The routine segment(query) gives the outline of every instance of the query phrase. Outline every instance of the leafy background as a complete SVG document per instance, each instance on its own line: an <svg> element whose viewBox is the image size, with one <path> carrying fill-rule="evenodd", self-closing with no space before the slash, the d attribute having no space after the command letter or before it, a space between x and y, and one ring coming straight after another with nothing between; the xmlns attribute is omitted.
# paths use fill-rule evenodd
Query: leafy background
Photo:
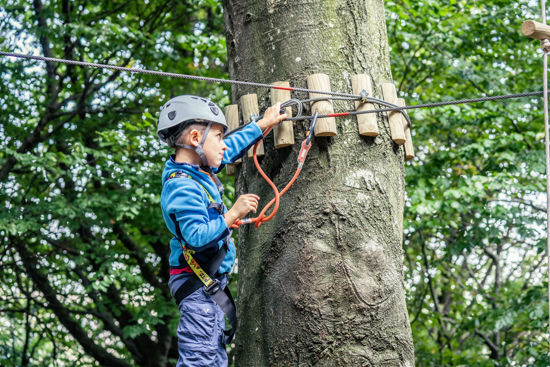
<svg viewBox="0 0 550 367"><path fill-rule="evenodd" d="M0 58L0 203L0 281L0 365L27 366L98 366L172 366L177 356L174 333L179 316L167 289L168 235L159 212L160 173L169 151L154 138L158 107L171 96L188 93L209 96L222 106L229 103L228 86L7 58ZM407 196L404 249L405 282L418 366L549 366L547 279L545 273L544 130L540 97L411 111L417 158L406 166ZM225 41L221 3L211 0L157 1L129 1L0 0L0 50L20 52L215 77L227 77ZM394 81L408 104L541 90L541 54L538 43L520 35L522 20L540 18L536 1L386 1L386 17ZM234 183L222 173L228 203L233 199Z"/></svg>

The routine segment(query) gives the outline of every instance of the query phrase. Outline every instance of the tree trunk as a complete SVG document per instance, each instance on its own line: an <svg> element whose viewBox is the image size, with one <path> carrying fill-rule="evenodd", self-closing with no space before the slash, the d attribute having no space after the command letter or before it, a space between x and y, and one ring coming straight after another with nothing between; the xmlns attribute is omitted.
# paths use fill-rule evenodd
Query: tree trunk
<svg viewBox="0 0 550 367"><path fill-rule="evenodd" d="M338 136L315 138L301 176L281 201L280 209L274 219L257 229L249 225L239 229L239 279L238 304L240 323L236 343L236 366L412 366L414 362L412 339L404 292L402 254L402 224L404 201L404 150L394 145L390 138L387 117L378 115L379 137L371 138L359 136L355 117L337 118ZM351 92L350 75L366 73L372 77L375 96L381 97L381 83L392 81L382 1L371 0L293 1L225 0L224 4L230 77L235 79L268 82L291 80L291 86L306 87L306 76L323 72L330 76L333 90ZM261 166L281 189L288 181L297 167L296 157L309 121L295 123L296 144L292 147L274 150L272 135L265 142L266 154ZM262 206L272 198L272 192L255 170L252 159L245 159L238 172L237 191L258 193L262 198ZM262 110L270 104L268 90L233 86L232 92L233 104L245 93L258 93ZM353 109L352 103L335 101L336 111ZM302 94L296 94L297 98L308 98Z"/></svg>

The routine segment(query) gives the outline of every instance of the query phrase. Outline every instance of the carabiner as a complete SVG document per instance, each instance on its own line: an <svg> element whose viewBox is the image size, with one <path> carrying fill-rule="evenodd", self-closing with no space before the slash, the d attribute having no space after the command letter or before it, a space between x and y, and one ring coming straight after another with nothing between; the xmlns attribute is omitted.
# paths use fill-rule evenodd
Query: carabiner
<svg viewBox="0 0 550 367"><path fill-rule="evenodd" d="M311 145L311 140L314 130L316 124L317 118L318 113L316 112L313 117L309 129L306 133L306 138L302 143L300 152L299 152L297 160L298 160L298 169L301 170L305 161L305 159L312 144Z"/></svg>
<svg viewBox="0 0 550 367"><path fill-rule="evenodd" d="M309 145L310 143L313 132L316 125L317 120L318 112L314 112L316 113L313 115L312 121L308 130L306 134L306 145Z"/></svg>

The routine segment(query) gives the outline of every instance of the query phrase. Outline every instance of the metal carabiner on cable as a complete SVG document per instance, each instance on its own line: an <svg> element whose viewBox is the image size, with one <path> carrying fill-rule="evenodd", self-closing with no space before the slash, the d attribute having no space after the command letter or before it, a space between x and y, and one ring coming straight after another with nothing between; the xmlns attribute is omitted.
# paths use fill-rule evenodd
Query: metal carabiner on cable
<svg viewBox="0 0 550 367"><path fill-rule="evenodd" d="M305 161L305 159L312 144L311 141L316 124L317 120L318 112L315 112L308 130L306 133L306 138L302 143L301 149L298 156L298 169L301 169Z"/></svg>

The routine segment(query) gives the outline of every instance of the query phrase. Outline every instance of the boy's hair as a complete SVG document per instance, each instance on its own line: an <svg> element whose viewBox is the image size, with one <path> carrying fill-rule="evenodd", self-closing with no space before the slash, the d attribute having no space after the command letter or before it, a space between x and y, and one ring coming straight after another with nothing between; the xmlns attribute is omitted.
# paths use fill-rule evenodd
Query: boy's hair
<svg viewBox="0 0 550 367"><path fill-rule="evenodd" d="M179 135L176 140L176 144L185 144L185 137L193 130L197 130L201 133L205 133L204 132L208 123L203 121L199 121L195 120L187 125L182 131ZM181 148L176 146L175 149L177 153L178 149L183 149Z"/></svg>

